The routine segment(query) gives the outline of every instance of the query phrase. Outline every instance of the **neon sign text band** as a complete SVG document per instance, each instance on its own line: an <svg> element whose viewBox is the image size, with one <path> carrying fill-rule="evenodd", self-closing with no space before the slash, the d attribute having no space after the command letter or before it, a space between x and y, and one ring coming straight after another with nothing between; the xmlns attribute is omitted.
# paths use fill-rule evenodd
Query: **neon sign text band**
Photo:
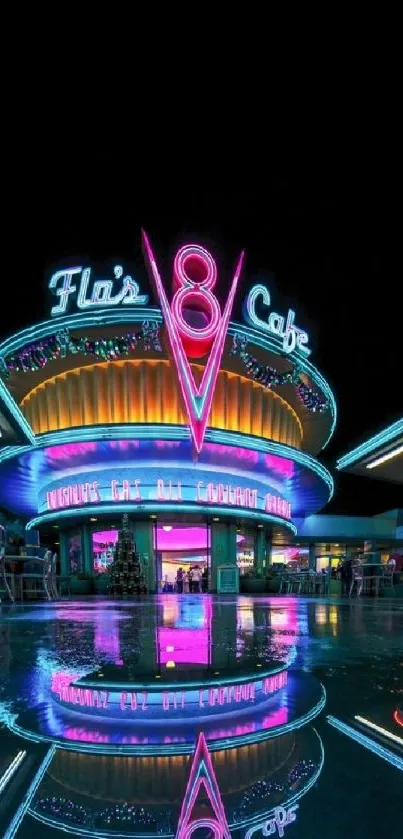
<svg viewBox="0 0 403 839"><path fill-rule="evenodd" d="M158 479L153 486L147 485L146 492L142 491L141 481L137 479L120 481L113 479L107 483L106 487L101 488L98 481L63 485L46 492L46 506L48 510L53 510L104 502L129 502L140 503L146 500L154 500L158 502L178 502L191 501L205 505L232 506L250 509L262 509L266 512L287 519L291 519L291 504L281 496L270 493L265 493L261 502L256 489L239 485L198 481L195 487L183 486L180 481Z"/></svg>

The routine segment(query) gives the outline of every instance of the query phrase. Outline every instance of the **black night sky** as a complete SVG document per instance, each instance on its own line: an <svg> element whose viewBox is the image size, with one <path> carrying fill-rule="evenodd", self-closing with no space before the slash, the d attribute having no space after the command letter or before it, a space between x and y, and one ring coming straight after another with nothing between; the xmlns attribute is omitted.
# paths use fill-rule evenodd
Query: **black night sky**
<svg viewBox="0 0 403 839"><path fill-rule="evenodd" d="M240 315L240 301L254 280L267 280L275 310L296 309L296 322L310 333L311 360L328 380L336 396L339 413L337 430L321 459L333 471L336 458L367 437L403 416L402 352L403 346L402 316L398 301L401 296L401 265L395 260L397 229L389 183L382 176L334 168L329 160L329 171L302 167L298 174L275 174L263 168L238 170L233 177L201 176L198 161L187 165L187 174L168 171L149 180L135 156L88 152L70 157L53 155L36 163L25 180L22 176L12 235L18 243L15 270L24 291L24 303L14 297L10 283L10 305L0 321L1 337L48 316L50 305L45 280L53 267L71 265L77 260L106 264L116 260L131 268L143 289L149 289L140 243L140 227L147 228L160 262L170 276L171 258L177 246L191 237L210 248L218 260L223 296L230 270L241 247L246 249L246 262L235 314ZM336 494L326 512L353 514L372 514L403 505L402 488L336 473Z"/></svg>

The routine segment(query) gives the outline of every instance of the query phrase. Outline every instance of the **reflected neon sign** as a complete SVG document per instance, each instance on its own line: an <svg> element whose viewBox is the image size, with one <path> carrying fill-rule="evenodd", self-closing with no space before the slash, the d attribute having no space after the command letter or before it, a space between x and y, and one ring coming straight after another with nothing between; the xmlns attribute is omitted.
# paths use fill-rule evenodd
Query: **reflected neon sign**
<svg viewBox="0 0 403 839"><path fill-rule="evenodd" d="M174 285L176 290L170 306L148 237L143 230L143 245L151 276L161 308L170 345L172 360L176 368L194 445L197 455L201 451L230 319L237 286L243 264L244 252L240 256L233 277L228 297L222 313L217 299L213 292L217 279L217 266L209 251L197 244L186 245L178 250L174 262ZM200 383L196 383L188 358L203 358L209 352ZM201 318L198 326L193 326L186 317L187 312L192 309L197 311Z"/></svg>
<svg viewBox="0 0 403 839"><path fill-rule="evenodd" d="M64 703L81 707L82 709L109 710L116 714L117 707L123 712L145 712L158 708L164 712L176 712L191 706L194 710L234 706L244 703L254 703L258 693L262 701L287 685L287 672L283 671L279 673L261 680L228 685L202 688L195 690L164 690L160 692L136 691L111 691L72 684L64 673L54 674L50 690Z"/></svg>
<svg viewBox="0 0 403 839"><path fill-rule="evenodd" d="M264 822L249 829L245 835L245 839L250 839L257 831L261 831L264 837L277 835L280 837L284 837L285 829L288 825L296 821L296 812L300 805L296 804L287 809L283 807L277 807L274 809L273 816Z"/></svg>

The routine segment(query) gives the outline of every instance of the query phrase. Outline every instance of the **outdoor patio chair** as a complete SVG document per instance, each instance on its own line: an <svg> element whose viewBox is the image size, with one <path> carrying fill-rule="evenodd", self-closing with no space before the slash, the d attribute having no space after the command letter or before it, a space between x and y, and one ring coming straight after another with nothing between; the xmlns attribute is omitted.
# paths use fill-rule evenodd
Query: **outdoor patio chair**
<svg viewBox="0 0 403 839"><path fill-rule="evenodd" d="M303 579L301 574L294 573L291 577L290 582L290 589L291 593L300 594L301 592L302 585Z"/></svg>
<svg viewBox="0 0 403 839"><path fill-rule="evenodd" d="M47 551L44 559L35 558L29 559L24 564L24 572L19 576L20 586L20 596L23 601L25 595L35 595L37 596L44 595L49 602L52 598L51 561L52 559L50 551Z"/></svg>
<svg viewBox="0 0 403 839"><path fill-rule="evenodd" d="M15 589L15 581L14 574L6 570L5 563L5 548L1 546L0 551L0 592L5 591L9 599L14 603L15 599L14 593ZM0 597L0 603L1 601L1 595Z"/></svg>
<svg viewBox="0 0 403 839"><path fill-rule="evenodd" d="M383 592L388 589L393 596L394 594L394 570L387 567L383 567L382 571L382 575L380 581L381 587Z"/></svg>

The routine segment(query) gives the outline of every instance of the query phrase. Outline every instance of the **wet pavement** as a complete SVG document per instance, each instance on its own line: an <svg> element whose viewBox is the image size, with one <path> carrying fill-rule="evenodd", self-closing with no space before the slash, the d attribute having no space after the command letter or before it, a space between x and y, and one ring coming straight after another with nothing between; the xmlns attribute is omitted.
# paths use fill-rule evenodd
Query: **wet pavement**
<svg viewBox="0 0 403 839"><path fill-rule="evenodd" d="M228 824L233 835L281 835L306 838L401 836L402 772L387 757L400 761L403 732L393 714L403 703L403 601L365 599L357 601L287 597L158 596L135 600L85 599L58 603L0 607L0 781L14 757L26 748L30 769L18 786L19 768L4 790L9 806L0 811L1 835L34 836L62 835L60 828L79 835L175 836L197 738L204 731ZM29 808L13 835L6 833L11 805L16 811L54 739L59 746L34 788ZM211 806L204 791L191 818L202 818ZM353 730L352 738L328 724L329 715ZM198 835L214 836L214 827L197 828ZM374 748L364 748L360 736Z"/></svg>

